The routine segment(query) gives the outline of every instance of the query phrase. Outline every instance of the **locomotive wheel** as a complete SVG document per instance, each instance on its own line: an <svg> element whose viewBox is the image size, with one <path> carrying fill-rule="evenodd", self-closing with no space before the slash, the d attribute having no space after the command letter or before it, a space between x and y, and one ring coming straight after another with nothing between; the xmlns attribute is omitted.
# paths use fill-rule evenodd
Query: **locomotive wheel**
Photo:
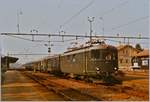
<svg viewBox="0 0 150 102"><path fill-rule="evenodd" d="M89 76L85 76L85 81L89 83L93 83L93 78Z"/></svg>

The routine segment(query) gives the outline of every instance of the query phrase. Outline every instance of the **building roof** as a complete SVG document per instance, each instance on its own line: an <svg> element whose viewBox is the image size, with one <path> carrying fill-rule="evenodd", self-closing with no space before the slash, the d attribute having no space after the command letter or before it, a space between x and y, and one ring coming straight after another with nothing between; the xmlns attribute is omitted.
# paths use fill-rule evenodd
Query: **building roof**
<svg viewBox="0 0 150 102"><path fill-rule="evenodd" d="M15 57L5 56L4 56L2 57L1 58L2 63L6 63L4 62L9 61L9 63L14 63L19 59Z"/></svg>
<svg viewBox="0 0 150 102"><path fill-rule="evenodd" d="M116 47L118 48L116 49L120 50L126 47L133 47L129 45L120 45Z"/></svg>
<svg viewBox="0 0 150 102"><path fill-rule="evenodd" d="M139 53L139 50L130 45L121 45L117 46L118 51L119 50L122 50L123 48L130 47L138 51Z"/></svg>
<svg viewBox="0 0 150 102"><path fill-rule="evenodd" d="M144 49L144 50L134 56L141 57L148 57L149 55L149 50L148 49Z"/></svg>

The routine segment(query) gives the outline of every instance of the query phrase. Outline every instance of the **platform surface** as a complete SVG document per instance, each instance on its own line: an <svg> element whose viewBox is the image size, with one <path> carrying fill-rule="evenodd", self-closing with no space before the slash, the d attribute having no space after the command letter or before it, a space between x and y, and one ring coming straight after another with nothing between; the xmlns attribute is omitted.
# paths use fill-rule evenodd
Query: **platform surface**
<svg viewBox="0 0 150 102"><path fill-rule="evenodd" d="M22 74L18 71L11 70L13 71L7 71L4 76L5 77L4 82L1 87L1 100L4 101L56 101L63 100L62 98L51 91L49 91L45 88L43 87L39 84Z"/></svg>

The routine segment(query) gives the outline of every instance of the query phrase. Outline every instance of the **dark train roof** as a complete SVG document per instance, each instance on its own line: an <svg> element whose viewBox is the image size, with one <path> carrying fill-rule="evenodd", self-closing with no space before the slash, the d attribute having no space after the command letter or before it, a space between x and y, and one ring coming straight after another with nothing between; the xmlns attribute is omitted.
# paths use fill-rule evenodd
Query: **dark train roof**
<svg viewBox="0 0 150 102"><path fill-rule="evenodd" d="M52 58L59 57L59 54L52 54L54 55L44 57L43 60L51 59Z"/></svg>
<svg viewBox="0 0 150 102"><path fill-rule="evenodd" d="M86 51L89 51L93 49L108 49L109 48L110 49L117 50L117 48L111 45L110 45L103 43L101 44L94 45L94 44L88 46L77 48L64 52L62 55L65 55L74 54Z"/></svg>
<svg viewBox="0 0 150 102"><path fill-rule="evenodd" d="M52 54L54 55L43 57L45 58L41 58L37 60L31 61L24 64L25 65L36 64L45 60L53 58L59 57L59 54Z"/></svg>

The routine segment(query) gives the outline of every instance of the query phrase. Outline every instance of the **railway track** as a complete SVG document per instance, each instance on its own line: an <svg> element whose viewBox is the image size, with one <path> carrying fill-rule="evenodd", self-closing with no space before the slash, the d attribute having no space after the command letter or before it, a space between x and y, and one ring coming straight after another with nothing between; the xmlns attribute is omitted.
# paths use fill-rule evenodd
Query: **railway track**
<svg viewBox="0 0 150 102"><path fill-rule="evenodd" d="M147 87L143 86L139 86L139 85L135 83L133 84L132 82L128 81L122 85L118 84L117 85L113 85L97 84L98 83L94 84L90 83L89 82L90 86L86 85L86 83L82 84L81 85L82 81L81 82L73 79L64 80L60 78L60 79L52 75L52 76L47 74L27 72L24 73L28 75L28 76L39 83L45 87L49 90L53 91L57 94L61 95L65 100L76 101L87 101L104 100L117 100L121 99L128 100L147 100L148 98L148 92L146 89L142 89ZM112 96L110 96L110 94L111 92ZM135 82L139 82L138 80ZM75 82L77 81L77 83Z"/></svg>
<svg viewBox="0 0 150 102"><path fill-rule="evenodd" d="M81 92L78 90L72 89L74 88L69 88L59 84L53 82L49 80L48 79L48 78L37 76L30 73L24 72L22 72L23 74L35 81L45 87L49 90L53 91L54 92L57 94L58 94L64 98L65 100L70 101L98 101L102 100L98 98L90 95L86 93Z"/></svg>

